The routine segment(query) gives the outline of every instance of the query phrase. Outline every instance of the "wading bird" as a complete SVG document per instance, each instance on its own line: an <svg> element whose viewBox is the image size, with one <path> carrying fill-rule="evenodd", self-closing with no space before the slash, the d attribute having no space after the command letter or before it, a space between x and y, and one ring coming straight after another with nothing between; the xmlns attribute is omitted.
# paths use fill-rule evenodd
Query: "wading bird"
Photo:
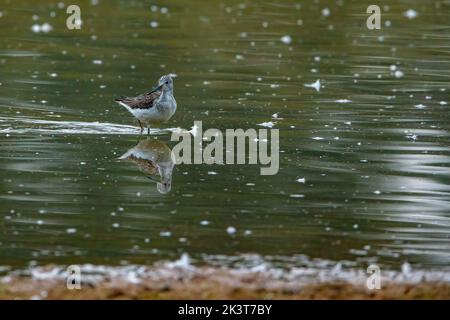
<svg viewBox="0 0 450 320"><path fill-rule="evenodd" d="M158 191L163 194L170 192L172 184L172 173L176 163L175 157L170 148L164 142L157 140L147 139L141 141L135 146L122 155L118 160L127 161L135 163L141 172L145 174L148 179L156 183Z"/></svg>
<svg viewBox="0 0 450 320"><path fill-rule="evenodd" d="M127 97L123 96L114 100L116 102L126 108L138 120L142 133L145 125L149 136L151 126L167 122L172 117L176 111L177 105L173 93L173 78L177 76L174 74L163 75L159 80L158 85L152 91L133 97Z"/></svg>

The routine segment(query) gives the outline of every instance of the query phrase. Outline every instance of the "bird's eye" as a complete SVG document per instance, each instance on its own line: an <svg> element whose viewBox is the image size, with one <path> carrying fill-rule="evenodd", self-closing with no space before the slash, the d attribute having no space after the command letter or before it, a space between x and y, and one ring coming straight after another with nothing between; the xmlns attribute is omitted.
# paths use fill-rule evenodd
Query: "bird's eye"
<svg viewBox="0 0 450 320"><path fill-rule="evenodd" d="M165 84L169 84L169 81L166 81Z"/></svg>

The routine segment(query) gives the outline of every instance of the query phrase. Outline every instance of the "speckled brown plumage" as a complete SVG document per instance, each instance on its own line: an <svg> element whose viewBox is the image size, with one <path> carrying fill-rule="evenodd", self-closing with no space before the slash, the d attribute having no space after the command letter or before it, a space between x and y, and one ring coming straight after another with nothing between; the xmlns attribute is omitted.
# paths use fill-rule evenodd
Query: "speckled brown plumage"
<svg viewBox="0 0 450 320"><path fill-rule="evenodd" d="M125 104L131 108L132 109L148 109L152 108L159 97L161 96L162 92L161 90L156 90L158 91L154 91L147 93L142 94L135 97L127 97L123 96L114 100L117 102L121 102Z"/></svg>

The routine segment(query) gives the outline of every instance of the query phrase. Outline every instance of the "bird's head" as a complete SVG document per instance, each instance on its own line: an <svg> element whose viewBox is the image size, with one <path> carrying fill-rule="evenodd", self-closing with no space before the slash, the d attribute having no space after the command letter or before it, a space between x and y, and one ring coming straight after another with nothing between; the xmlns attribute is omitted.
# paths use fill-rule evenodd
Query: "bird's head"
<svg viewBox="0 0 450 320"><path fill-rule="evenodd" d="M174 78L178 75L171 73L167 75L164 75L159 79L158 86L162 88L163 90L172 91L173 91L173 78Z"/></svg>
<svg viewBox="0 0 450 320"><path fill-rule="evenodd" d="M171 175L167 177L157 178L155 178L151 176L147 176L148 179L156 183L157 185L157 190L162 194L166 194L170 192L171 191L172 181L172 177Z"/></svg>

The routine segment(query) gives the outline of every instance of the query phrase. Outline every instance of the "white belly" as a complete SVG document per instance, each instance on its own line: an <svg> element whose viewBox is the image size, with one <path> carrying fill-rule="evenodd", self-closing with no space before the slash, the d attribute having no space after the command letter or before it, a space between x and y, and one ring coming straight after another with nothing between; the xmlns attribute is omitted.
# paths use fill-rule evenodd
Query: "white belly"
<svg viewBox="0 0 450 320"><path fill-rule="evenodd" d="M157 124L166 122L173 116L176 111L177 106L175 100L172 96L171 98L163 101L159 101L158 104L148 109L133 109L129 107L123 103L118 102L123 106L136 118L144 124L148 126L153 124Z"/></svg>
<svg viewBox="0 0 450 320"><path fill-rule="evenodd" d="M158 111L156 107L152 107L154 108L146 109L134 109L133 111L133 115L142 122L147 124L151 124L162 123L167 121L170 119L164 111L162 112Z"/></svg>

